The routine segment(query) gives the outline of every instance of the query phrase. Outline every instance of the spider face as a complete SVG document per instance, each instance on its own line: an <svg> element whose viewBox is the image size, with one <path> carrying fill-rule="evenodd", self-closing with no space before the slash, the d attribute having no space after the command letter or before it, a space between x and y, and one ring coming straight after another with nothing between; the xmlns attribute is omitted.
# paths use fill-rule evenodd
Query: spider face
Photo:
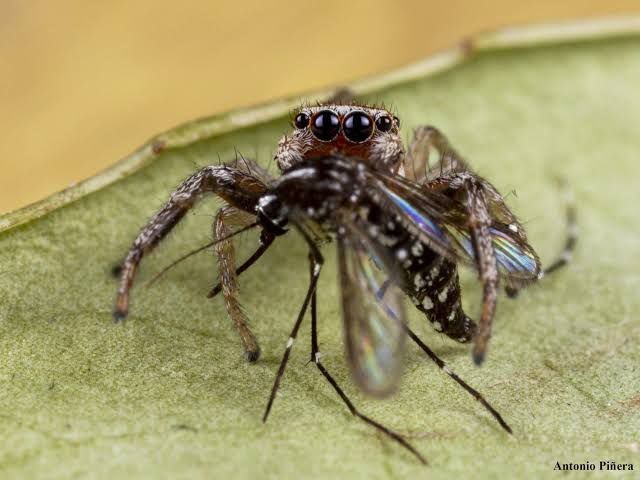
<svg viewBox="0 0 640 480"><path fill-rule="evenodd" d="M293 119L293 132L282 139L279 143L275 158L280 169L284 171L309 158L332 154L340 154L369 159L373 165L395 172L399 165L404 149L399 133L399 119L385 109L354 105L327 104L313 107L304 107L295 112Z"/></svg>

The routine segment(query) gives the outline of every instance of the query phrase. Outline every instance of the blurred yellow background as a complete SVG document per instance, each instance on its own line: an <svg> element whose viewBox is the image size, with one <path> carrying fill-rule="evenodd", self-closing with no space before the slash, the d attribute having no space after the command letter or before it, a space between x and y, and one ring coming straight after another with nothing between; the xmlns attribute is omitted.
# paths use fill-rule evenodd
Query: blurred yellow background
<svg viewBox="0 0 640 480"><path fill-rule="evenodd" d="M0 213L18 208L94 174L128 154L154 134L189 119L350 80L397 67L452 45L467 35L508 25L640 12L638 0L580 0L521 2L500 0L480 1L290 1L211 1L165 2L156 0L95 2L89 1L2 0L0 20L0 126L1 136Z"/></svg>

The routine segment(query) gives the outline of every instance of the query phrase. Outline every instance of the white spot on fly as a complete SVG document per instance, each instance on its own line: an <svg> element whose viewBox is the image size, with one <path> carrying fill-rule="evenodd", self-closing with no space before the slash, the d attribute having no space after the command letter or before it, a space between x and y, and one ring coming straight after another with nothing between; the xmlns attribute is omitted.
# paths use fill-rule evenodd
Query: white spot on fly
<svg viewBox="0 0 640 480"><path fill-rule="evenodd" d="M422 305L425 310L429 310L433 308L434 305L431 299L427 296L425 296L422 302Z"/></svg>
<svg viewBox="0 0 640 480"><path fill-rule="evenodd" d="M447 284L438 294L438 300L442 303L444 303L446 301L448 293L448 286Z"/></svg>
<svg viewBox="0 0 640 480"><path fill-rule="evenodd" d="M433 267L429 273L430 277L433 279L437 278L437 277L439 274L440 269L439 265L437 265Z"/></svg>
<svg viewBox="0 0 640 480"><path fill-rule="evenodd" d="M288 178L307 178L312 176L315 174L315 170L316 169L308 167L310 168L303 168L292 171L288 173Z"/></svg>
<svg viewBox="0 0 640 480"><path fill-rule="evenodd" d="M417 273L414 278L414 284L416 288L418 290L422 288L426 285L426 283L421 274L422 273Z"/></svg>
<svg viewBox="0 0 640 480"><path fill-rule="evenodd" d="M442 331L442 327L441 323L436 321L437 322L433 322L433 326L436 331L440 332Z"/></svg>
<svg viewBox="0 0 640 480"><path fill-rule="evenodd" d="M413 256L418 257L422 256L422 255L424 251L423 246L421 242L415 242L411 249L411 252Z"/></svg>
<svg viewBox="0 0 640 480"><path fill-rule="evenodd" d="M518 226L514 223L513 223L508 226L509 230L513 231L515 233L519 232L518 231Z"/></svg>
<svg viewBox="0 0 640 480"><path fill-rule="evenodd" d="M380 243L385 246L390 247L391 247L397 243L397 239L388 237L389 236L383 235L379 235L377 238Z"/></svg>
<svg viewBox="0 0 640 480"><path fill-rule="evenodd" d="M295 341L296 340L292 337L289 337L286 347L288 349L292 347Z"/></svg>
<svg viewBox="0 0 640 480"><path fill-rule="evenodd" d="M408 258L408 254L406 249L403 248L396 251L396 258L401 261L403 261L407 259Z"/></svg>

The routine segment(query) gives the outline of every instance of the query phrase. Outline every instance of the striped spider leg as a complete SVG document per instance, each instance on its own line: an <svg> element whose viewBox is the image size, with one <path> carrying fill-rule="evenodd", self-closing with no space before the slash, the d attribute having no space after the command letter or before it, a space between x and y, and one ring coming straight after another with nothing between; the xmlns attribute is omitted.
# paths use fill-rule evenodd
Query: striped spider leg
<svg viewBox="0 0 640 480"><path fill-rule="evenodd" d="M463 240L465 250L472 255L483 286L483 304L480 321L480 327L475 336L474 358L477 363L481 363L484 357L495 312L500 269L507 280L505 290L512 299L523 288L567 264L577 243L577 232L575 208L572 202L567 201L567 234L563 252L549 267L542 269L535 253L528 245L523 227L509 209L500 193L487 181L473 172L466 161L450 144L447 138L436 127L424 126L416 129L400 170L403 176L424 185L426 189L439 191L454 199L464 206L468 219L471 235ZM454 286L451 302L455 305L459 303L459 290L457 277L447 285ZM435 325L443 325L442 321L448 316L446 311L432 319ZM430 162L429 156L433 149L437 152L436 162ZM445 333L456 326L445 323ZM504 249L507 245L512 250L506 257ZM455 265L449 263L451 273L456 271ZM498 251L497 243L502 243L503 251ZM430 304L437 304L432 297Z"/></svg>
<svg viewBox="0 0 640 480"><path fill-rule="evenodd" d="M238 332L247 360L256 362L261 352L238 300L239 293L235 263L235 255L231 238L234 234L231 230L231 226L239 226L242 231L256 226L255 209L260 196L266 191L267 174L261 167L249 160L241 159L227 165L206 166L186 179L171 196L165 206L149 221L136 238L119 270L120 280L114 312L115 321L122 321L128 314L131 288L139 265L144 255L150 253L165 237L205 193L214 194L224 200L225 204L215 216L213 228L215 248L218 256L219 274L222 281L222 291L227 311ZM260 238L260 245L257 251L250 259L253 264L271 244L273 236L264 232Z"/></svg>

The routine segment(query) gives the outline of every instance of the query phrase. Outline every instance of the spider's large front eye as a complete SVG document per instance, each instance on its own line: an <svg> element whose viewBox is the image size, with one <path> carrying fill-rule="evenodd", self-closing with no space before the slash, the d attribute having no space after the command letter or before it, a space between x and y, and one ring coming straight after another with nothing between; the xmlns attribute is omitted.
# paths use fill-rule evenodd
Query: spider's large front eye
<svg viewBox="0 0 640 480"><path fill-rule="evenodd" d="M345 137L349 140L355 143L360 143L369 139L373 132L373 123L371 118L364 112L360 111L356 111L348 114L345 118L343 124L343 129Z"/></svg>
<svg viewBox="0 0 640 480"><path fill-rule="evenodd" d="M330 110L322 110L316 114L312 122L312 126L311 128L313 133L316 138L322 141L331 141L337 136L340 128L339 119L338 115L334 112Z"/></svg>
<svg viewBox="0 0 640 480"><path fill-rule="evenodd" d="M309 116L305 113L300 112L302 113L297 114L294 120L294 126L298 129L302 129L306 128L309 124L310 118L309 120Z"/></svg>

